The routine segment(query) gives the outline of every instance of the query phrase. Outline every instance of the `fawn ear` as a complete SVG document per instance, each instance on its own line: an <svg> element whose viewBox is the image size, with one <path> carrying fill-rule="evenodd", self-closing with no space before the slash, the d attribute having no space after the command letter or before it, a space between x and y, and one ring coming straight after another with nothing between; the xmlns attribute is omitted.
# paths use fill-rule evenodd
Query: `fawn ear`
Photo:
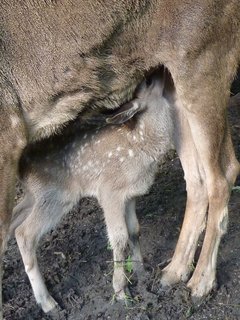
<svg viewBox="0 0 240 320"><path fill-rule="evenodd" d="M106 118L106 122L109 124L122 124L129 120L136 114L143 110L143 108L140 103L139 103L135 101L131 101L131 102L126 103L119 107L113 115L109 116Z"/></svg>

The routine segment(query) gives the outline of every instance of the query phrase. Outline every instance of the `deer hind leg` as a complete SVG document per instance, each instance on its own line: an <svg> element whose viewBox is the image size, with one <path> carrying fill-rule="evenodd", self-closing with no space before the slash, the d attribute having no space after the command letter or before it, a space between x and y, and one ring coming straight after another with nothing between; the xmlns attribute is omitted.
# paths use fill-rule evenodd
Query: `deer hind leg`
<svg viewBox="0 0 240 320"><path fill-rule="evenodd" d="M9 229L9 237L11 237L13 236L16 229L27 217L31 212L32 211L32 207L34 203L33 195L31 195L28 193L26 193L26 194L22 200L14 207L11 221Z"/></svg>
<svg viewBox="0 0 240 320"><path fill-rule="evenodd" d="M129 245L132 252L133 271L134 270L139 276L144 270L143 265L143 261L139 240L140 232L140 228L136 213L136 203L135 199L131 199L133 200L129 200L126 206L126 220L129 236Z"/></svg>
<svg viewBox="0 0 240 320"><path fill-rule="evenodd" d="M125 202L122 198L117 195L112 195L110 201L109 197L101 199L101 205L103 209L106 223L109 240L113 251L114 268L113 277L113 287L117 298L122 299L126 299L127 278L125 272L125 262L126 264L125 255L125 250L127 246L129 238L128 231L126 223L125 216L126 207Z"/></svg>
<svg viewBox="0 0 240 320"><path fill-rule="evenodd" d="M230 193L233 185L234 185L236 178L239 173L239 164L235 156L235 155L228 126L226 123L226 128L220 150L219 161L219 165L222 169L221 173L225 180L224 181L225 194L221 194L221 188L218 190L214 190L215 194L210 194L209 201L209 207L207 227L201 254L196 268L193 275L188 284L188 286L192 291L192 295L198 298L208 293L215 285L216 269L216 265L218 249L222 235L226 234L228 221L228 208L227 206ZM225 197L225 201L220 199L221 195ZM215 195L218 194L219 198Z"/></svg>
<svg viewBox="0 0 240 320"><path fill-rule="evenodd" d="M177 102L174 103L173 114L175 132L174 136L175 144L185 175L187 194L187 200L184 219L180 234L174 254L170 263L163 269L161 281L161 286L167 286L172 285L180 281L184 281L188 280L189 275L192 269L192 265L199 237L205 226L206 216L208 201L207 189L205 183L205 175L201 163L198 162L199 156L195 146L184 110L181 109Z"/></svg>
<svg viewBox="0 0 240 320"><path fill-rule="evenodd" d="M22 223L17 228L16 226L15 234L18 246L23 260L24 266L32 287L37 303L40 305L44 312L48 312L55 308L57 305L56 301L52 298L47 289L39 269L36 253L36 248L41 237L54 226L55 226L63 215L71 209L67 206L65 206L63 202L57 199L61 199L61 196L52 191L43 195L38 194L39 197L32 206L32 202L28 202L30 207L26 208L26 212L30 212ZM23 206L18 205L18 209L21 211ZM22 216L15 211L17 217ZM63 194L62 199L65 199Z"/></svg>
<svg viewBox="0 0 240 320"><path fill-rule="evenodd" d="M231 170L224 170L223 165L222 153L225 144L229 146L229 141L225 137L228 130L226 118L226 107L229 96L229 83L234 70L218 57L218 68L214 70L208 70L215 63L204 65L204 60L194 64L191 70L187 68L189 72L184 78L180 76L176 78L176 88L182 88L178 92L178 97L180 100L189 124L193 141L199 157L198 162L203 169L204 173L204 183L207 189L208 203L208 215L204 240L200 256L193 274L188 284L192 291L193 297L201 297L209 293L215 284L216 266L218 249L221 237L226 230L228 215L228 204L230 193L229 182L227 176L231 176L230 180L235 181L237 169ZM208 77L209 74L216 75L217 84L214 82L212 77ZM191 88L189 91L189 84L187 80L191 78ZM202 70L196 70L194 66L201 66ZM196 220L192 220L192 226Z"/></svg>
<svg viewBox="0 0 240 320"><path fill-rule="evenodd" d="M16 176L17 172L18 162L23 149L26 145L27 142L24 122L18 109L12 106L13 105L3 106L2 103L1 97L2 92L0 87L0 107L1 111L0 124L0 196L0 266L0 319L3 319L2 308L2 258L8 237L8 233L14 200Z"/></svg>

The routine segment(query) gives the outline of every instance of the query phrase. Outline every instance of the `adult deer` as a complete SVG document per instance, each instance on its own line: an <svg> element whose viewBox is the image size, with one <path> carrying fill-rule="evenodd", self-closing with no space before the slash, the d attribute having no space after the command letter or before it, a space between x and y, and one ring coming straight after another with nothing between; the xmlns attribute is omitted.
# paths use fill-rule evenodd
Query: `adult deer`
<svg viewBox="0 0 240 320"><path fill-rule="evenodd" d="M231 188L239 171L239 165L235 157L226 118L226 106L229 96L229 88L238 64L240 55L240 0L131 0L119 1L82 0L38 1L0 0L1 7L0 20L0 105L1 109L0 128L0 181L1 257L4 249L13 205L15 178L17 172L18 162L23 150L28 143L51 135L69 121L88 111L90 105L96 108L114 108L132 98L132 93L147 73L162 64L170 70L176 89L175 95L169 89L166 94L177 110L176 125L178 132L177 149L184 169L188 196L185 217L177 247L171 262L164 271L162 283L168 285L188 278L199 235L205 225L206 211L208 213L205 238L197 266L188 284L192 291L193 296L200 297L206 294L212 289L215 279L217 251L221 236L226 230L228 213L227 206Z"/></svg>

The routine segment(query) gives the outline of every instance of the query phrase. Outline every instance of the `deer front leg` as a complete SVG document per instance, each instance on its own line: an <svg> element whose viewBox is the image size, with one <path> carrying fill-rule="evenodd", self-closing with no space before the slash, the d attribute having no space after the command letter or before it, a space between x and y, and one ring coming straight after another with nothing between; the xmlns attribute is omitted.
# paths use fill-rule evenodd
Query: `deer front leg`
<svg viewBox="0 0 240 320"><path fill-rule="evenodd" d="M0 103L1 110L0 127L0 200L0 319L3 319L2 308L2 259L6 243L13 205L15 190L15 185L18 162L23 149L26 144L26 137L24 125L20 115L17 110L1 106L1 100Z"/></svg>
<svg viewBox="0 0 240 320"><path fill-rule="evenodd" d="M225 135L227 131L226 110L227 102L229 98L229 89L228 85L234 70L230 68L225 61L221 61L222 57L218 56L218 52L215 52L213 56L218 58L218 67L217 72L213 67L214 63L210 63L205 64L205 55L198 57L199 61L195 61L190 71L189 66L181 65L186 73L175 78L177 88L181 88L178 92L184 114L187 119L192 137L198 156L197 160L198 166L204 173L202 182L207 191L208 207L208 215L205 236L200 256L195 270L188 284L192 291L192 295L199 298L209 293L215 284L217 254L220 241L222 235L226 231L228 216L228 204L230 193L229 182L222 164L222 155ZM192 220L188 222L194 227L196 220L192 214ZM215 83L209 75L216 75L216 82ZM191 90L189 90L189 80L191 75ZM187 251L188 245L181 249ZM236 173L232 177L232 182L236 177ZM201 69L196 69L196 66L201 66ZM203 197L206 198L206 193L203 193ZM198 207L197 202L194 207Z"/></svg>
<svg viewBox="0 0 240 320"><path fill-rule="evenodd" d="M139 276L144 272L143 261L139 240L140 232L140 228L136 213L136 203L135 199L131 199L133 200L129 200L126 206L126 220L129 236L129 243L132 253L133 269L137 274Z"/></svg>
<svg viewBox="0 0 240 320"><path fill-rule="evenodd" d="M174 143L184 171L184 177L186 181L187 196L187 200L183 224L181 230L174 254L170 263L163 269L162 273L161 284L163 287L172 285L181 281L187 281L190 273L192 270L192 264L199 237L205 226L206 215L208 204L208 197L205 182L205 174L201 164L199 161L199 156L194 143L185 110L182 106L180 101L176 97L175 89L172 82L168 74L166 82L166 95L172 106L172 118L174 122Z"/></svg>
<svg viewBox="0 0 240 320"><path fill-rule="evenodd" d="M200 257L194 273L188 284L188 285L192 290L192 295L198 298L203 296L211 290L215 284L217 255L220 242L222 235L227 231L228 215L227 201L236 178L239 172L239 164L235 156L229 129L227 125L224 135L220 151L220 157L219 161L224 179L224 184L222 182L217 188L218 191L214 191L219 195L210 198L209 205L209 209L206 233ZM225 194L217 193L223 188L225 183ZM202 264L205 265L206 269L202 270ZM225 199L226 205L223 207ZM204 279L209 279L208 281L204 281Z"/></svg>
<svg viewBox="0 0 240 320"><path fill-rule="evenodd" d="M39 268L36 253L36 249L39 241L42 236L59 222L62 216L68 212L72 208L72 204L68 202L66 206L64 202L65 198L61 191L58 192L57 188L54 189L49 180L49 185L42 185L39 188L41 180L38 184L27 185L32 192L32 195L26 191L26 196L18 206L14 210L16 220L13 219L10 229L15 229L15 234L18 246L23 260L24 266L30 282L37 302L46 313L52 311L57 305L57 303L49 293L46 286L42 275Z"/></svg>
<svg viewBox="0 0 240 320"><path fill-rule="evenodd" d="M128 231L125 219L125 211L126 209L124 201L117 195L112 194L111 197L106 198L102 198L101 204L103 209L106 223L109 240L113 251L114 268L113 277L113 287L115 292L116 298L122 299L126 299L127 278L125 272L125 250L127 246L129 238Z"/></svg>
<svg viewBox="0 0 240 320"><path fill-rule="evenodd" d="M33 290L37 303L41 306L42 310L46 313L54 309L57 305L56 301L52 298L48 291L38 265L36 253L36 249L38 242L40 238L46 231L46 221L41 216L45 217L44 213L40 216L37 206L32 208L32 213L25 219L21 225L16 228L15 233L16 238L19 249L23 260L24 266ZM49 223L50 225L50 219L51 218L47 217Z"/></svg>

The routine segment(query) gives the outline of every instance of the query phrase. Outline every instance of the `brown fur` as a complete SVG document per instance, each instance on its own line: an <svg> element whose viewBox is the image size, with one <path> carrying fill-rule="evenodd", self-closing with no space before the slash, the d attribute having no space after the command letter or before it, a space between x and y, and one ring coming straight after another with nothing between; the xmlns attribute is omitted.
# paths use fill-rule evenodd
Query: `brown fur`
<svg viewBox="0 0 240 320"><path fill-rule="evenodd" d="M239 169L233 152L226 120L226 105L228 100L230 84L236 71L240 56L240 0L168 0L138 1L134 0L122 1L86 0L33 1L1 0L0 27L0 102L1 113L0 122L0 178L1 182L0 193L1 242L4 241L11 215L15 176L18 160L25 145L30 141L41 139L52 134L68 121L75 118L91 105L95 108L113 108L131 99L134 90L148 72L162 64L169 69L176 87L176 94L173 102L177 111L176 123L179 128L179 138L178 150L182 162L188 156L188 162L195 167L193 176L188 173L189 165L183 165L188 189L187 215L181 234L190 234L186 227L196 214L195 204L199 203L198 198L204 195L203 208L209 207L206 235L201 255L196 269L189 284L194 296L202 296L211 290L215 278L216 254L221 232L219 221L226 220L229 191ZM186 238L176 250L178 259L173 259L170 269L166 270L164 283L171 283L187 277L189 265L202 224L201 218L192 238L191 254L184 255ZM175 261L181 261L184 273L176 271L179 264ZM190 140L193 151L190 156L186 141ZM209 260L213 261L212 267L209 266ZM200 187L197 192L192 191Z"/></svg>

